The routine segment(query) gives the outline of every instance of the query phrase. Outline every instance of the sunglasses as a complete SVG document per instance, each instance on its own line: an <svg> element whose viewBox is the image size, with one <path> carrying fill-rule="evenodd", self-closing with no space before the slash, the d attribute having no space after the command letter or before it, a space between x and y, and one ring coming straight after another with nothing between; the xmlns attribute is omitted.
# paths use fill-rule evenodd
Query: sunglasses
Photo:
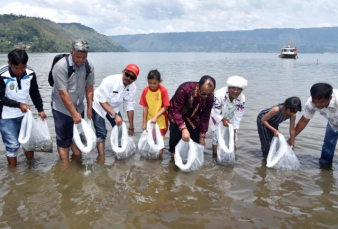
<svg viewBox="0 0 338 229"><path fill-rule="evenodd" d="M136 77L135 76L131 74L126 71L124 73L126 77L131 79L132 80L136 80Z"/></svg>

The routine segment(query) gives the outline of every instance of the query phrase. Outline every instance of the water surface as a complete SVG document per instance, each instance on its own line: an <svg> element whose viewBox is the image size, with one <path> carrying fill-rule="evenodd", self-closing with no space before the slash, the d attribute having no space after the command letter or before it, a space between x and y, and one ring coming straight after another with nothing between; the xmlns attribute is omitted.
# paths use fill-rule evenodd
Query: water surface
<svg viewBox="0 0 338 229"><path fill-rule="evenodd" d="M298 59L278 59L278 54L240 53L89 53L89 60L95 65L96 87L106 75L120 73L128 63L137 63L141 71L136 83L138 88L135 109L135 143L141 134L142 108L137 104L142 90L147 85L146 76L149 70L158 69L162 74L164 85L172 96L178 86L185 81L198 81L202 75L208 74L216 78L218 88L225 86L227 78L232 75L239 75L248 79L248 87L243 91L247 102L246 109L238 134L237 159L235 164L230 166L217 165L211 155L211 141L208 135L205 153L205 163L200 170L189 173L181 172L170 159L168 148L169 133L167 134L164 159L160 161L143 159L138 154L126 160L116 161L107 140L106 146L106 158L97 158L96 150L85 156L81 162L71 160L68 165L59 162L55 144L53 153L36 152L36 161L27 162L21 150L18 159L19 166L15 169L8 169L3 146L0 142L0 228L191 228L338 228L337 155L331 168L321 168L318 163L326 124L324 117L316 115L296 140L295 152L303 166L297 171L279 171L267 168L262 160L258 135L256 128L256 116L262 109L281 103L289 96L299 96L304 104L309 95L310 85L322 81L330 83L338 89L337 72L337 54L300 54ZM52 137L55 141L54 124L50 109L50 95L51 89L48 84L47 77L54 54L30 54L29 64L36 70ZM281 132L287 137L289 121L280 125ZM7 63L7 55L1 54L0 65ZM90 173L86 175L86 165Z"/></svg>

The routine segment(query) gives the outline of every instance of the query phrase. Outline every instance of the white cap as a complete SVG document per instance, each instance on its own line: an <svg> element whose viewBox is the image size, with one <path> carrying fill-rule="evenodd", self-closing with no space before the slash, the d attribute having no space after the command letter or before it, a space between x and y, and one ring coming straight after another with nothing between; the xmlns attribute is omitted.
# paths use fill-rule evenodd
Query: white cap
<svg viewBox="0 0 338 229"><path fill-rule="evenodd" d="M232 76L228 78L227 82L227 86L230 87L236 87L244 89L247 85L247 80L240 76L234 75L236 76Z"/></svg>

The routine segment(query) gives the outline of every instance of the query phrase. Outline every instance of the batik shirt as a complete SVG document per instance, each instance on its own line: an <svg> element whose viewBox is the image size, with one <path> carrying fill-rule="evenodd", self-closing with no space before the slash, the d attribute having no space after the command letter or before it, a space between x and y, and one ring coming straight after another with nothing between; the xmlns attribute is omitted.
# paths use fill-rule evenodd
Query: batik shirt
<svg viewBox="0 0 338 229"><path fill-rule="evenodd" d="M215 130L216 126L223 118L224 117L233 125L234 129L239 129L241 119L242 119L244 113L245 105L245 97L243 93L240 94L237 98L232 101L229 98L229 94L228 87L223 87L215 92L214 102L213 104L213 108L211 112L211 117L209 122L209 126L211 130Z"/></svg>
<svg viewBox="0 0 338 229"><path fill-rule="evenodd" d="M212 94L205 99L201 99L198 93L198 82L188 82L181 84L170 101L169 114L169 120L173 122L178 126L181 131L186 127L186 121L191 125L193 129L200 128L200 136L204 137L208 129L210 114L213 105L214 95Z"/></svg>

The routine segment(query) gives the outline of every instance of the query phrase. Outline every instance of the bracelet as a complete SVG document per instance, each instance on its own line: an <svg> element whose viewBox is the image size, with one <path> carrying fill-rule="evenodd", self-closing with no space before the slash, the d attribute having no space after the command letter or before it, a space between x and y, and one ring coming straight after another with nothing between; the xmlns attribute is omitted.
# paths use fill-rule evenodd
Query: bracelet
<svg viewBox="0 0 338 229"><path fill-rule="evenodd" d="M134 131L134 128L129 128L129 130Z"/></svg>

